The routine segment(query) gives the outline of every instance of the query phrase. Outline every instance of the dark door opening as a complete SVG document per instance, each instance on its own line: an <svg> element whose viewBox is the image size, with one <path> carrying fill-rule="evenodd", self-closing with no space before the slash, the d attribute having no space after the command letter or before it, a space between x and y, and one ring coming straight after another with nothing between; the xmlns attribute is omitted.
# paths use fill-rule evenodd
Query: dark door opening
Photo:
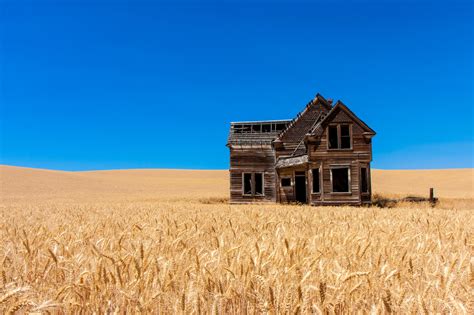
<svg viewBox="0 0 474 315"><path fill-rule="evenodd" d="M304 175L296 175L295 178L295 195L296 201L303 203L307 203L306 188L306 176Z"/></svg>

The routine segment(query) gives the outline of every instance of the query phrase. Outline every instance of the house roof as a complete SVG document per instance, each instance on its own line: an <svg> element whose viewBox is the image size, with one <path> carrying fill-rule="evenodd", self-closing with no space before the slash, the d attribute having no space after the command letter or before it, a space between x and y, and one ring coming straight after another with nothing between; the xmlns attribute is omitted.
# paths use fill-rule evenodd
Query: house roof
<svg viewBox="0 0 474 315"><path fill-rule="evenodd" d="M356 122L366 131L368 135L376 135L375 131L372 129L364 122L351 111L342 101L338 100L334 107L327 113L327 115L316 124L314 126L308 133L308 135L318 135L322 134L325 124L330 121L335 114L340 110L344 111L351 118Z"/></svg>
<svg viewBox="0 0 474 315"><path fill-rule="evenodd" d="M304 141L306 134L312 130L315 125L319 122L332 107L326 99L318 93L315 98L308 103L303 111L296 116L289 125L278 137L274 142L284 143L285 150L292 150L292 156L303 155L306 151Z"/></svg>
<svg viewBox="0 0 474 315"><path fill-rule="evenodd" d="M362 127L368 135L375 135L375 132L340 101L337 101L336 105L332 106L323 96L318 93L294 119L253 121L231 122L231 126L227 142L227 146L268 146L275 142L284 143L286 148L293 150L292 156L297 157L305 152L305 139L311 135L316 136L322 134L326 122L330 121L333 116L340 110L342 110Z"/></svg>
<svg viewBox="0 0 474 315"><path fill-rule="evenodd" d="M278 139L279 140L287 142L297 142L302 140L306 133L313 126L321 111L315 106L320 104L330 111L331 106L327 100L323 96L318 93L315 98L308 103L304 109L304 110L297 114L295 118L291 121L287 128L281 133L279 134Z"/></svg>
<svg viewBox="0 0 474 315"><path fill-rule="evenodd" d="M272 141L287 127L291 120L287 119L285 120L276 120L254 121L231 122L230 132L228 137L227 146L231 146L235 145L240 146L250 146L271 145Z"/></svg>

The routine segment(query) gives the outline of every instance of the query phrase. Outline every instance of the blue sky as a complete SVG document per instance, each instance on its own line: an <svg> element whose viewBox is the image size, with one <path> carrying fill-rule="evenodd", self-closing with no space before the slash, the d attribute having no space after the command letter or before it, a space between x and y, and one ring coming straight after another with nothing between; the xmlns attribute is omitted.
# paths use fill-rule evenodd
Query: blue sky
<svg viewBox="0 0 474 315"><path fill-rule="evenodd" d="M69 170L132 168L167 168L226 169L228 165L228 150L225 146L230 121L292 118L318 92L327 98L340 99L377 132L373 142L374 168L393 169L473 167L474 144L473 126L473 5L468 1L358 1L274 2L226 1L222 2L82 1L0 1L0 164Z"/></svg>

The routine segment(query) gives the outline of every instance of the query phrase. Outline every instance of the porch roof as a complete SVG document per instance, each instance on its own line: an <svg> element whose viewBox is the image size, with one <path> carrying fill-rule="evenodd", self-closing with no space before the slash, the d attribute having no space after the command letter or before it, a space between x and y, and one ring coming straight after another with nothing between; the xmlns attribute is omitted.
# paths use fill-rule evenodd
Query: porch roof
<svg viewBox="0 0 474 315"><path fill-rule="evenodd" d="M304 154L306 155L302 155L294 157L279 158L277 162L276 163L275 168L282 168L295 166L302 165L308 162L308 155Z"/></svg>

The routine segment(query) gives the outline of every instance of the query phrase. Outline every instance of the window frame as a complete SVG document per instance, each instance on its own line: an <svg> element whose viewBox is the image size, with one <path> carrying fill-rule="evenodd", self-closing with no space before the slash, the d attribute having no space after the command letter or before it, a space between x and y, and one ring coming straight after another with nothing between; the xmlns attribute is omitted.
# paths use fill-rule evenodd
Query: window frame
<svg viewBox="0 0 474 315"><path fill-rule="evenodd" d="M280 188L285 189L291 189L293 186L293 181L292 176L284 176L280 178ZM289 179L290 181L290 185L286 186L283 186L282 184L282 180L284 179Z"/></svg>
<svg viewBox="0 0 474 315"><path fill-rule="evenodd" d="M261 197L265 196L265 172L242 172L242 196ZM262 194L257 194L256 191L256 187L255 174L261 174L262 176ZM251 178L250 182L251 188L251 194L245 193L245 174L251 174Z"/></svg>
<svg viewBox="0 0 474 315"><path fill-rule="evenodd" d="M369 195L371 191L370 182L369 178L370 178L369 164L360 164L359 171L360 189L360 193L365 195ZM364 169L365 167L365 174L367 183L367 191L363 191L362 188L362 173L363 175L362 169Z"/></svg>
<svg viewBox="0 0 474 315"><path fill-rule="evenodd" d="M253 188L253 174L250 172L242 172L242 196L252 196ZM251 190L250 194L246 193L245 190L245 176L246 174L250 174L250 183L251 187L250 192Z"/></svg>
<svg viewBox="0 0 474 315"><path fill-rule="evenodd" d="M265 187L264 182L265 184L264 177L264 172L255 172L252 174L253 186L253 192L252 190L253 196L264 196L265 194L264 189ZM257 174L261 174L262 179L261 180L261 191L262 193L257 194L256 191L257 186L256 184L255 175Z"/></svg>
<svg viewBox="0 0 474 315"><path fill-rule="evenodd" d="M311 171L311 187L311 193L314 194L321 194L322 182L322 178L321 174L322 174L321 168L321 164L319 167L312 168ZM317 170L319 179L318 182L318 191L314 191L314 170Z"/></svg>
<svg viewBox="0 0 474 315"><path fill-rule="evenodd" d="M353 150L353 124L351 123L332 123L327 126L326 130L327 136L326 134L327 145L327 149L328 151L341 150L346 150L348 151ZM348 148L341 148L342 141L341 134L341 127L342 125L350 127L349 128L349 137L350 147ZM336 148L332 148L330 147L330 143L329 128L336 126L337 128L337 141L338 147Z"/></svg>
<svg viewBox="0 0 474 315"><path fill-rule="evenodd" d="M346 194L347 195L351 195L352 193L352 188L351 183L352 185L351 174L351 165L334 165L330 166L330 176L331 190L331 194L337 194L342 195ZM344 192L336 192L334 191L333 174L333 170L336 169L347 169L348 171L348 191Z"/></svg>

